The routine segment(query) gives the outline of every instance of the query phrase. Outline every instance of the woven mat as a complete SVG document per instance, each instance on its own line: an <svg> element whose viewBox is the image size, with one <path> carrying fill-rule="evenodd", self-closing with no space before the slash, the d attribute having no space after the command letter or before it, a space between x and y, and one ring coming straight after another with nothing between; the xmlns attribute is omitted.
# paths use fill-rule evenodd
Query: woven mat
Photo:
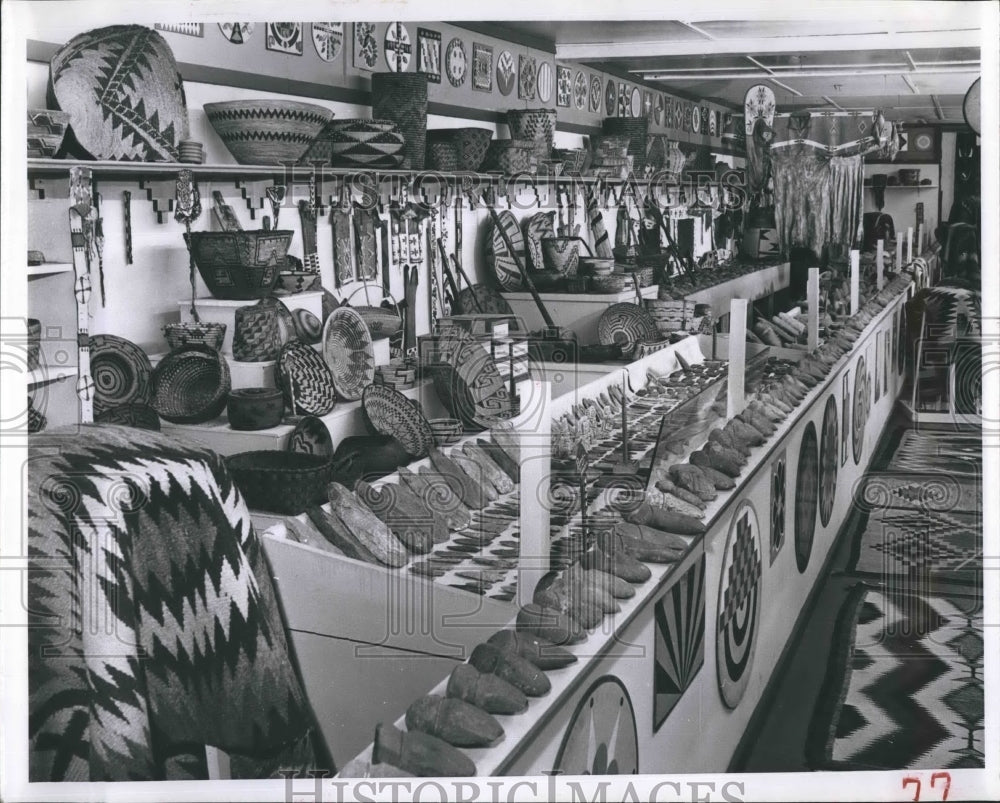
<svg viewBox="0 0 1000 803"><path fill-rule="evenodd" d="M835 633L835 648L809 735L809 764L815 769L893 770L983 767L983 671L982 606L978 596L895 594L859 583L845 601Z"/></svg>

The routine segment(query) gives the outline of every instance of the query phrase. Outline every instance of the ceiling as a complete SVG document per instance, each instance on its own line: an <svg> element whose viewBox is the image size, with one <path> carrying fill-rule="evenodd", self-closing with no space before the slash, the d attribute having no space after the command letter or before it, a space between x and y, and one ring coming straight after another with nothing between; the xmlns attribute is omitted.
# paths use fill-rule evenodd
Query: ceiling
<svg viewBox="0 0 1000 803"><path fill-rule="evenodd" d="M778 112L886 109L891 119L933 125L962 124L962 104L966 91L979 75L981 31L974 14L962 13L965 4L957 3L950 8L937 6L934 13L889 21L846 21L826 13L826 19L733 21L729 20L519 21L490 24L495 34L554 52L557 58L582 63L684 96L716 101L739 110L749 87L764 82L774 91Z"/></svg>

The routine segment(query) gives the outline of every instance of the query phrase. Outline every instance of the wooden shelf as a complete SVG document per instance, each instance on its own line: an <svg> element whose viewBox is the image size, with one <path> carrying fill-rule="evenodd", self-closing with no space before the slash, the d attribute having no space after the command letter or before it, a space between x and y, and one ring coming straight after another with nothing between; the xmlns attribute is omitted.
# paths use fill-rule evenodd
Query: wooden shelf
<svg viewBox="0 0 1000 803"><path fill-rule="evenodd" d="M440 176L450 183L477 178L480 185L514 179L518 182L540 181L561 184L594 184L599 181L609 185L623 184L626 179L589 176L558 175L541 171L538 175L518 174L513 176L497 173L455 172L344 168L307 164L272 165L194 164L164 162L135 162L104 160L48 159L27 159L27 171L29 176L67 175L70 168L77 166L90 168L94 174L103 178L137 179L150 178L172 179L179 170L189 169L196 179L240 180L253 177L262 178L281 178L287 183L305 183L316 166L324 177L350 177L362 174L373 175L381 179L398 178L411 180L419 176ZM635 177L633 181L640 185L654 184L665 187L695 182L694 177L686 182L666 182L666 171L661 171L661 178L652 183L649 179ZM705 183L699 179L699 187Z"/></svg>
<svg viewBox="0 0 1000 803"><path fill-rule="evenodd" d="M882 189L889 190L919 190L934 189L938 188L939 184L931 184L929 185L887 185L881 188L877 188L871 185L864 185L866 190Z"/></svg>
<svg viewBox="0 0 1000 803"><path fill-rule="evenodd" d="M29 373L27 384L28 390L32 390L39 387L63 380L67 378L77 376L79 371L78 366L74 365L62 366L45 366L43 365Z"/></svg>
<svg viewBox="0 0 1000 803"><path fill-rule="evenodd" d="M47 263L49 262L38 265L31 265L27 266L27 277L33 278L64 273L73 271L74 267L72 263Z"/></svg>

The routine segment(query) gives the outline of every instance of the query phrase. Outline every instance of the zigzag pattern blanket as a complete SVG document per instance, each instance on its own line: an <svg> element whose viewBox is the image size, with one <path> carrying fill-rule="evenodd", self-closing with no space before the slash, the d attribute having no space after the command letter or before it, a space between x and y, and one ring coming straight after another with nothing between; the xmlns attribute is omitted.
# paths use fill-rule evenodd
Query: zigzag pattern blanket
<svg viewBox="0 0 1000 803"><path fill-rule="evenodd" d="M245 503L218 454L153 432L114 426L85 426L45 432L33 439L29 467L29 588L30 780L35 781L163 780L206 777L205 744L231 755L233 777L260 777L315 764L311 748L312 718L291 664L270 576Z"/></svg>

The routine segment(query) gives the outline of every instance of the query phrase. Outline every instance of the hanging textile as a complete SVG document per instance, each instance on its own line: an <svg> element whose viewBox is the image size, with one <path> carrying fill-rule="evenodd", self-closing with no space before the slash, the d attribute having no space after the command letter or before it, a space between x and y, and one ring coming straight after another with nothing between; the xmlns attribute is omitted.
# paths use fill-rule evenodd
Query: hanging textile
<svg viewBox="0 0 1000 803"><path fill-rule="evenodd" d="M806 144L796 144L773 150L771 156L774 185L775 216L781 250L785 253L798 246L808 247L818 254L823 253L823 246L831 242L850 247L860 232L862 207L863 175L862 156L830 157L823 151Z"/></svg>
<svg viewBox="0 0 1000 803"><path fill-rule="evenodd" d="M28 479L28 550L30 781L127 781L207 778L205 745L211 745L230 755L232 777L274 777L280 769L316 767L311 714L291 664L270 575L246 505L221 457L208 449L157 433L119 426L94 425L46 431L33 440Z"/></svg>

